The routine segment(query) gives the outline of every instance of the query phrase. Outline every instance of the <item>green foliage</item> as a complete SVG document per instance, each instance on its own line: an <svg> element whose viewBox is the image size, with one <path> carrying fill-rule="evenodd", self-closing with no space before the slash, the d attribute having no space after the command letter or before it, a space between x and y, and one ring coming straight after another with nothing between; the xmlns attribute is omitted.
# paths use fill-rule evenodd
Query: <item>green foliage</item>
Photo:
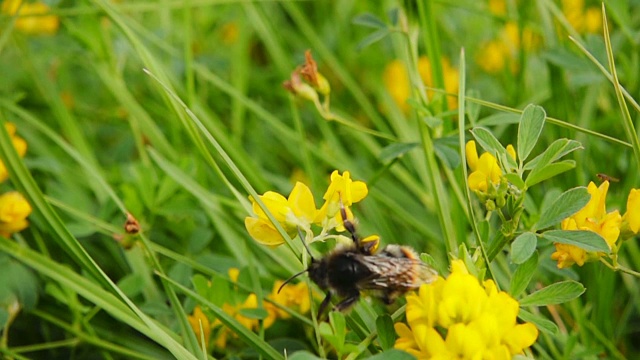
<svg viewBox="0 0 640 360"><path fill-rule="evenodd" d="M639 306L640 251L625 215L629 189L639 188L640 148L636 127L640 73L634 36L640 27L637 3L606 2L603 27L593 34L572 21L562 1L507 2L505 13L495 13L483 2L277 2L158 1L126 2L91 0L86 1L47 1L62 26L49 36L23 32L21 18L3 12L0 19L0 159L10 173L0 192L19 191L33 208L25 231L4 234L6 218L0 205L0 355L10 358L179 358L404 359L413 357L394 348L398 337L393 324L404 320L403 295L390 308L365 297L346 314L328 310L320 320L315 316L324 292L310 282L310 310L301 310L298 293L284 305L275 300L274 284L304 269L310 263L298 238L290 238L278 218L289 214L273 213L259 195L271 191L287 195L297 180L309 185L319 209L332 170L350 171L352 178L368 184L368 198L352 207L359 235L380 234L383 245L395 243L414 247L423 262L447 277L452 259L461 259L478 280L490 279L520 302L519 320L532 323L542 332L525 358L556 359L638 358L640 349L636 343ZM609 214L620 211L620 239L613 244L594 231L603 219L590 218L576 230L567 230L560 224L589 204L598 172L621 180L610 183L607 201L597 206ZM308 48L331 89L314 103L285 91L281 85L301 63ZM464 144L471 139L493 156L501 178L483 191L470 188ZM250 196L285 240L285 246L270 248L259 244L248 235L243 221L255 215ZM561 269L551 257L561 243L586 252L584 265ZM11 122L29 146L25 157L19 155L5 123ZM197 304L212 328L208 339L192 324ZM333 250L337 233L321 234L331 241L311 245L316 257ZM140 233L122 229L129 213L138 221ZM498 52L484 53L494 43L518 38ZM486 64L501 55L502 67L494 72ZM589 1L578 14L601 9ZM228 275L231 268L240 269L237 281ZM507 151L509 143L517 151L515 160ZM304 274L286 286L308 280ZM250 296L256 306L243 306Z"/></svg>

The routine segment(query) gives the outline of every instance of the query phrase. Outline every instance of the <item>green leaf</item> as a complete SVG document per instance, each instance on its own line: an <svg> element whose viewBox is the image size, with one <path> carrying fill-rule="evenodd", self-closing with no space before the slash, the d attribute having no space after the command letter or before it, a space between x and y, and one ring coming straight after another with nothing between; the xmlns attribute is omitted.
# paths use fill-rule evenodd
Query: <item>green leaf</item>
<svg viewBox="0 0 640 360"><path fill-rule="evenodd" d="M526 179L525 182L526 187L530 187L536 184L555 176L559 174L575 168L576 163L572 160L565 160L560 162L549 164L541 168L537 168L532 171Z"/></svg>
<svg viewBox="0 0 640 360"><path fill-rule="evenodd" d="M458 152L450 146L448 145L448 141L442 139L445 138L434 139L434 150L439 159L451 169L457 168L460 164L461 160Z"/></svg>
<svg viewBox="0 0 640 360"><path fill-rule="evenodd" d="M429 128L434 129L442 125L443 122L441 118L436 117L432 116L426 116L422 118L422 119Z"/></svg>
<svg viewBox="0 0 640 360"><path fill-rule="evenodd" d="M556 324L540 315L529 312L523 309L520 309L518 316L522 321L533 323L539 330L544 332L550 335L556 335L559 329Z"/></svg>
<svg viewBox="0 0 640 360"><path fill-rule="evenodd" d="M353 18L352 23L363 26L374 28L386 28L387 26L382 20L375 15L371 13L365 13L357 15Z"/></svg>
<svg viewBox="0 0 640 360"><path fill-rule="evenodd" d="M139 274L135 273L131 273L126 275L118 281L117 285L123 292L125 294L129 297L134 297L140 294L144 288L145 284L143 277Z"/></svg>
<svg viewBox="0 0 640 360"><path fill-rule="evenodd" d="M414 356L406 352L395 349L385 351L368 358L368 360L415 360Z"/></svg>
<svg viewBox="0 0 640 360"><path fill-rule="evenodd" d="M357 52L384 38L385 37L392 32L387 28L382 28L368 35L357 44L356 48Z"/></svg>
<svg viewBox="0 0 640 360"><path fill-rule="evenodd" d="M396 339L396 335L392 319L388 314L384 314L379 316L376 320L376 325L378 336L379 341L381 346L383 350L388 350L393 348Z"/></svg>
<svg viewBox="0 0 640 360"><path fill-rule="evenodd" d="M297 351L292 354L292 355L287 357L288 360L320 360L323 358L318 357L315 355L307 351Z"/></svg>
<svg viewBox="0 0 640 360"><path fill-rule="evenodd" d="M0 307L0 331L3 331L8 319L9 319L9 315L8 311L4 308Z"/></svg>
<svg viewBox="0 0 640 360"><path fill-rule="evenodd" d="M263 308L245 308L239 310L240 315L252 319L258 319L258 320L267 318L268 316L268 312Z"/></svg>
<svg viewBox="0 0 640 360"><path fill-rule="evenodd" d="M590 200L591 196L588 192L586 187L575 187L577 188L570 189L561 194L551 205L544 210L535 226L535 229L544 229L558 223L562 220L574 214L585 206Z"/></svg>
<svg viewBox="0 0 640 360"><path fill-rule="evenodd" d="M336 311L330 312L330 322L333 328L334 333L338 340L341 345L340 348L342 348L342 346L345 342L346 334L346 323L344 315L340 312Z"/></svg>
<svg viewBox="0 0 640 360"><path fill-rule="evenodd" d="M580 142L574 140L564 139L558 139L551 144L544 152L533 159L524 166L524 170L532 170L538 167L543 167L578 149L582 149L583 148Z"/></svg>
<svg viewBox="0 0 640 360"><path fill-rule="evenodd" d="M515 173L509 173L504 175L503 175L508 181L519 189L523 191L525 187L525 183L519 175Z"/></svg>
<svg viewBox="0 0 640 360"><path fill-rule="evenodd" d="M467 115L471 124L476 124L479 116L481 107L479 103L468 101L466 101L465 106ZM481 98L480 92L474 89L470 89L466 92L468 97L477 98Z"/></svg>
<svg viewBox="0 0 640 360"><path fill-rule="evenodd" d="M580 230L551 230L542 233L542 237L548 241L577 246L587 251L610 253L610 247L600 235L592 231Z"/></svg>
<svg viewBox="0 0 640 360"><path fill-rule="evenodd" d="M510 293L514 298L518 296L525 290L529 283L535 273L538 263L539 257L537 251L533 253L533 255L528 258L528 260L518 266L514 272L510 284Z"/></svg>
<svg viewBox="0 0 640 360"><path fill-rule="evenodd" d="M395 26L398 24L399 14L399 8L396 7L391 9L387 12L387 16L391 24L391 25Z"/></svg>
<svg viewBox="0 0 640 360"><path fill-rule="evenodd" d="M521 116L518 132L517 155L522 163L527 159L538 140L544 125L546 116L544 109L542 107L533 105L528 105L524 110Z"/></svg>
<svg viewBox="0 0 640 360"><path fill-rule="evenodd" d="M581 283L571 280L567 280L550 285L527 296L520 300L520 306L542 306L560 304L575 299L585 292L585 288Z"/></svg>
<svg viewBox="0 0 640 360"><path fill-rule="evenodd" d="M521 234L512 242L510 255L511 257L511 261L516 264L521 264L531 257L531 255L535 252L537 243L537 237L534 233L526 232Z"/></svg>
<svg viewBox="0 0 640 360"><path fill-rule="evenodd" d="M489 152L496 157L500 154L506 153L506 149L502 145L488 129L481 127L476 127L471 130L471 132L478 143L484 150Z"/></svg>
<svg viewBox="0 0 640 360"><path fill-rule="evenodd" d="M506 125L511 124L515 124L520 122L520 118L517 114L509 113L500 113L491 115L479 120L476 125L487 126Z"/></svg>
<svg viewBox="0 0 640 360"><path fill-rule="evenodd" d="M393 143L383 148L380 153L378 157L381 163L385 163L400 157L407 153L418 146L419 146L419 142L414 142L410 143Z"/></svg>

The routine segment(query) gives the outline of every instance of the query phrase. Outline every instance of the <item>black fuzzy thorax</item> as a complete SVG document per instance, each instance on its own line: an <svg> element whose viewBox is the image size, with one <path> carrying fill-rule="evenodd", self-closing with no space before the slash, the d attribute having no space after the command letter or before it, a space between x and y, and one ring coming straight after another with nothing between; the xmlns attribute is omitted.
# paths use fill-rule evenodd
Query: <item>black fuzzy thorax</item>
<svg viewBox="0 0 640 360"><path fill-rule="evenodd" d="M325 290L332 289L340 296L346 296L352 294L359 289L357 284L373 275L370 269L358 260L361 255L353 250L350 249L336 252L312 264L309 269L310 278L319 286Z"/></svg>

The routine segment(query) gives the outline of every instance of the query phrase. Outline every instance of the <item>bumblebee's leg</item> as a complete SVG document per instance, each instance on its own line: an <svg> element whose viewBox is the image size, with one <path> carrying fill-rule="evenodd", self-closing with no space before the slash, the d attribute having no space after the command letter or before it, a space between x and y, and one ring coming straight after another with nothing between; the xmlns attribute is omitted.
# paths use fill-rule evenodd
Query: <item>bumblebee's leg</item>
<svg viewBox="0 0 640 360"><path fill-rule="evenodd" d="M342 312L346 310L352 306L358 301L360 297L360 293L359 292L355 292L350 294L339 303L335 306L335 309Z"/></svg>
<svg viewBox="0 0 640 360"><path fill-rule="evenodd" d="M327 307L331 299L332 295L333 294L329 291L320 305L318 311L317 318L320 319L324 311Z"/></svg>
<svg viewBox="0 0 640 360"><path fill-rule="evenodd" d="M398 295L397 291L389 290L387 290L382 293L381 299L386 305L390 305L394 303Z"/></svg>
<svg viewBox="0 0 640 360"><path fill-rule="evenodd" d="M355 226L353 222L348 219L347 212L340 196L340 211L343 222L343 225L347 231L351 234L352 239L357 246L359 246L359 239L357 235L356 234Z"/></svg>

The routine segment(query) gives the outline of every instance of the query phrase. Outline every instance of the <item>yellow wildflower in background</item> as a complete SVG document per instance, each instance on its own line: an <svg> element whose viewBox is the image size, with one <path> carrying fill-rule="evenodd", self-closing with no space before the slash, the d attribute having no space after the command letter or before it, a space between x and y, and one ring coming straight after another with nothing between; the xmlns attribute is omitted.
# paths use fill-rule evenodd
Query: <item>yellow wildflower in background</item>
<svg viewBox="0 0 640 360"><path fill-rule="evenodd" d="M620 234L620 229L622 218L618 210L606 213L606 197L609 186L609 181L605 181L598 187L591 181L587 188L592 197L586 206L575 214L561 222L561 226L563 230L586 230L595 232L602 236L612 250ZM586 261L599 259L603 254L590 252L573 245L561 244L555 243L556 251L550 257L558 262L558 268L566 268L576 263L581 267Z"/></svg>
<svg viewBox="0 0 640 360"><path fill-rule="evenodd" d="M16 135L16 127L13 123L7 122L5 124L5 128L11 138L14 147L19 156L23 158L26 153L27 149L27 144L25 140L20 137ZM0 182L5 181L8 177L8 172L3 162L0 160Z"/></svg>
<svg viewBox="0 0 640 360"><path fill-rule="evenodd" d="M590 7L586 9L585 8L584 0L562 0L562 11L569 24L579 33L599 33L602 29L602 15L600 7Z"/></svg>
<svg viewBox="0 0 640 360"><path fill-rule="evenodd" d="M407 101L411 96L411 84L407 70L403 62L399 60L394 60L385 67L383 74L383 80L385 87L397 105L403 112L407 112L409 108ZM443 70L444 82L444 90L449 93L458 93L459 71L453 67L448 59L443 57L441 60ZM427 57L421 56L418 60L418 71L425 86L430 87L434 87L431 72L431 62ZM457 107L457 98L453 97L447 97L449 109L453 109ZM427 96L431 98L436 94L432 91L427 91Z"/></svg>
<svg viewBox="0 0 640 360"><path fill-rule="evenodd" d="M302 314L308 313L310 306L309 289L306 282L301 282L294 285L293 284L289 284L277 292L285 281L279 280L274 283L272 292L268 298L274 302L284 307L287 307ZM265 307L269 313L268 319L274 319L269 323L273 323L277 318L284 319L290 318L290 314L276 306L270 303L265 303ZM265 325L268 323L265 319Z"/></svg>
<svg viewBox="0 0 640 360"><path fill-rule="evenodd" d="M515 72L519 69L517 61L521 47L526 51L532 51L537 48L540 40L538 36L529 28L525 28L521 30L517 23L513 22L507 22L502 29L498 38L490 40L481 46L476 60L481 69L489 73L495 74L501 71L508 65L511 72Z"/></svg>
<svg viewBox="0 0 640 360"><path fill-rule="evenodd" d="M5 0L2 5L2 13L10 15L18 15L15 24L15 28L19 31L32 35L51 35L56 33L59 27L59 17L55 15L45 15L51 12L49 6L40 1L31 3L25 2L23 4L22 0Z"/></svg>
<svg viewBox="0 0 640 360"><path fill-rule="evenodd" d="M8 237L12 234L20 231L26 228L29 224L26 218L27 218L32 211L31 205L27 201L20 192L13 191L0 195L0 236Z"/></svg>
<svg viewBox="0 0 640 360"><path fill-rule="evenodd" d="M503 174L496 158L490 152L484 152L478 159L478 155L475 141L471 140L466 143L465 152L468 165L472 171L469 175L468 179L469 189L483 192L487 192L489 184L498 185ZM508 145L506 149L508 154L515 160L516 156L515 150L512 145Z"/></svg>
<svg viewBox="0 0 640 360"><path fill-rule="evenodd" d="M514 355L519 354L534 343L538 335L538 329L531 323L517 324L517 317L519 310L519 303L504 291L498 291L493 280L488 280L482 283L470 274L461 260L453 260L452 265L452 272L446 280L441 277L433 283L422 285L418 294L407 295L406 319L408 324L397 322L394 326L399 337L393 347L407 352L420 359L511 359Z"/></svg>
<svg viewBox="0 0 640 360"><path fill-rule="evenodd" d="M209 320L205 314L202 311L201 307L199 305L194 308L192 315L189 315L187 318L194 332L199 343L200 343L202 337L204 337L205 347L208 348L211 330L211 325ZM201 330L200 323L202 326L202 333Z"/></svg>
<svg viewBox="0 0 640 360"><path fill-rule="evenodd" d="M488 3L489 10L493 15L502 16L506 15L507 11L506 2L505 0L489 0Z"/></svg>

